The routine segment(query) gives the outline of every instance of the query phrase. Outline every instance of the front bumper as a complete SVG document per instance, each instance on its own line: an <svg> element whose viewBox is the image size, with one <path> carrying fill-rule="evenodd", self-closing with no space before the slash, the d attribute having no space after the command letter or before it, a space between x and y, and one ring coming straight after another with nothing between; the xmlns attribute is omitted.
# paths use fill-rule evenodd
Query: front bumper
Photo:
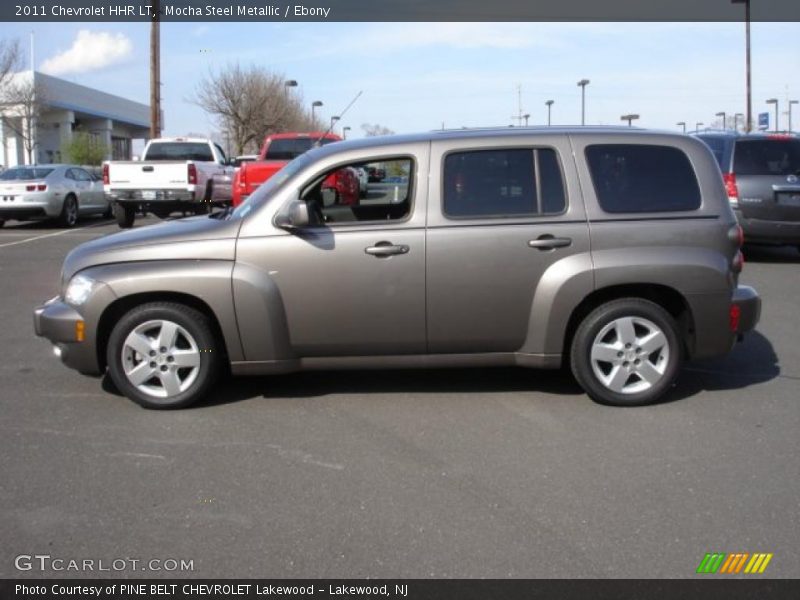
<svg viewBox="0 0 800 600"><path fill-rule="evenodd" d="M59 296L34 309L34 329L37 336L42 337L50 341L56 349L56 353L65 365L82 373L96 375L101 373L94 341L95 337L91 321L87 323L83 316L72 307L62 301ZM83 333L79 334L81 328ZM78 339L83 336L83 340Z"/></svg>
<svg viewBox="0 0 800 600"><path fill-rule="evenodd" d="M735 291L731 302L733 306L738 307L738 326L735 333L742 334L752 330L755 328L760 318L761 308L761 300L757 292L754 288L747 286L738 286Z"/></svg>

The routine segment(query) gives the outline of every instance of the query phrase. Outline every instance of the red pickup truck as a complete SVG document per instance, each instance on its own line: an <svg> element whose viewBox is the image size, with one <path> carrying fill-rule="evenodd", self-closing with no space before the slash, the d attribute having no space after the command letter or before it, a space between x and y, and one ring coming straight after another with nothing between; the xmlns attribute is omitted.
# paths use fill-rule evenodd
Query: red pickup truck
<svg viewBox="0 0 800 600"><path fill-rule="evenodd" d="M316 145L323 145L343 139L333 133L315 132L307 133L282 133L269 135L265 140L257 160L243 163L234 175L232 194L232 204L238 206L263 183L291 161ZM332 189L335 193L335 203L342 205L358 205L360 197L358 175L353 169L345 168L332 173L323 183L323 189Z"/></svg>

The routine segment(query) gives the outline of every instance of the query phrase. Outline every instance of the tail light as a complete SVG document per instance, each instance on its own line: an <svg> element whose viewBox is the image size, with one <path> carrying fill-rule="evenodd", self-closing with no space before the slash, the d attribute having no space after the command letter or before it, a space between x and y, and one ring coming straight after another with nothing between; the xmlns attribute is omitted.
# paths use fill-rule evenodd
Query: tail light
<svg viewBox="0 0 800 600"><path fill-rule="evenodd" d="M36 188L38 192L43 192L47 190L47 185L45 184L37 184Z"/></svg>
<svg viewBox="0 0 800 600"><path fill-rule="evenodd" d="M739 328L741 313L741 308L735 304L731 304L729 311L729 325L731 332L735 333L738 332Z"/></svg>
<svg viewBox="0 0 800 600"><path fill-rule="evenodd" d="M102 173L103 184L105 185L109 185L110 183L109 165L110 164L107 163L103 164Z"/></svg>
<svg viewBox="0 0 800 600"><path fill-rule="evenodd" d="M729 240L735 243L738 248L742 247L744 243L744 235L742 227L738 223L733 225L732 225L728 231L728 236Z"/></svg>
<svg viewBox="0 0 800 600"><path fill-rule="evenodd" d="M42 192L47 190L47 185L44 183L37 183L33 184L27 184L25 188L26 192L33 192L37 191Z"/></svg>
<svg viewBox="0 0 800 600"><path fill-rule="evenodd" d="M26 185L25 191L26 190L27 192L31 192L35 191L36 187L36 185Z"/></svg>
<svg viewBox="0 0 800 600"><path fill-rule="evenodd" d="M739 273L743 270L744 264L744 256L740 249L738 250L732 261L731 268L735 273Z"/></svg>
<svg viewBox="0 0 800 600"><path fill-rule="evenodd" d="M193 185L197 184L197 170L195 164L191 163L187 165L187 174L188 184Z"/></svg>
<svg viewBox="0 0 800 600"><path fill-rule="evenodd" d="M732 207L738 207L739 203L739 193L737 184L735 174L731 173L724 173L723 178L729 201Z"/></svg>

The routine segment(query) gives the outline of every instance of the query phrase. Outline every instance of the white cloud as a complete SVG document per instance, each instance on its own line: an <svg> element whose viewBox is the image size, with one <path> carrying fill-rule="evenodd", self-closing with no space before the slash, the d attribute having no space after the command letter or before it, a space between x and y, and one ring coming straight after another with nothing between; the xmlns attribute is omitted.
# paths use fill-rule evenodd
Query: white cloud
<svg viewBox="0 0 800 600"><path fill-rule="evenodd" d="M79 30L71 48L44 61L40 70L51 75L59 75L73 73L81 73L104 68L121 63L131 56L133 48L131 40L122 33L94 32L87 30Z"/></svg>
<svg viewBox="0 0 800 600"><path fill-rule="evenodd" d="M206 34L210 32L210 27L207 25L201 25L196 27L192 31L192 35L196 37L201 37Z"/></svg>

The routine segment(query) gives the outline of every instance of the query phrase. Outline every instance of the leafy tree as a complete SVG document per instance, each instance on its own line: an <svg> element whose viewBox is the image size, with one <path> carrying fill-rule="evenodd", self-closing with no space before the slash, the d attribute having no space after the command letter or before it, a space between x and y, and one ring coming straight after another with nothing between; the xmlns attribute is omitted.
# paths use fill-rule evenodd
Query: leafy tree
<svg viewBox="0 0 800 600"><path fill-rule="evenodd" d="M71 140L62 144L61 149L62 156L66 162L81 165L99 166L107 156L109 151L108 147L96 137L87 132L81 131L74 131Z"/></svg>

